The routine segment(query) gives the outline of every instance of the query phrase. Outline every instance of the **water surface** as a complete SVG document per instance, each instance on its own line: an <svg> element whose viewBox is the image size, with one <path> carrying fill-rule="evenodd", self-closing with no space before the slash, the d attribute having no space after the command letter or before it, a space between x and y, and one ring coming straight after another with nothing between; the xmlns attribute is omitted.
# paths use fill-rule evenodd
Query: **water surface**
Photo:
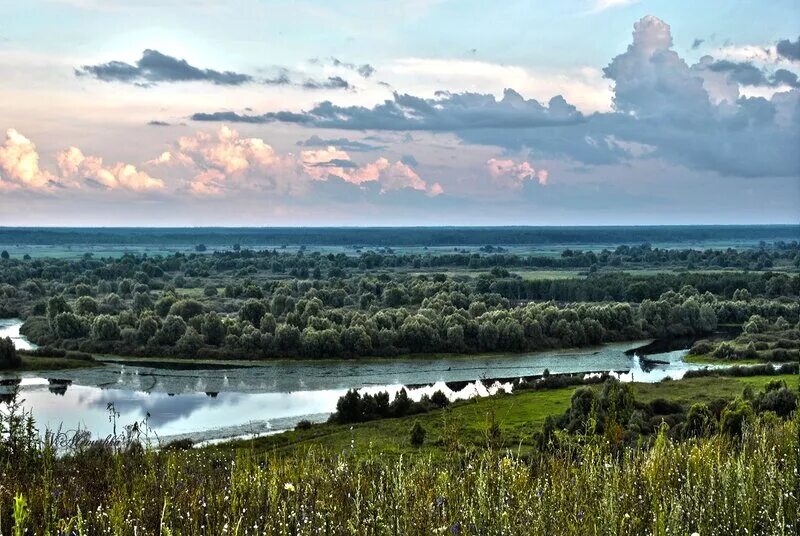
<svg viewBox="0 0 800 536"><path fill-rule="evenodd" d="M106 436L114 430L114 414L118 430L125 424L147 420L149 426L163 440L187 437L197 440L210 440L250 434L260 434L292 428L299 420L323 421L334 411L339 397L352 387L367 392L387 391L392 395L405 387L414 400L440 389L452 400L490 394L501 388L512 390L514 381L524 377L542 374L546 368L552 373L613 372L625 381L658 381L667 376L678 379L692 366L683 361L686 349L647 356L659 362L643 368L638 356L625 353L643 342L628 342L587 349L539 352L526 354L454 357L438 359L424 358L312 361L283 360L250 362L167 363L144 360L113 360L101 367L60 371L0 374L0 394L17 389L24 408L32 410L40 428L61 429L68 432L83 428L98 438ZM19 349L31 346L19 333L19 321L2 321L0 334L10 335Z"/></svg>

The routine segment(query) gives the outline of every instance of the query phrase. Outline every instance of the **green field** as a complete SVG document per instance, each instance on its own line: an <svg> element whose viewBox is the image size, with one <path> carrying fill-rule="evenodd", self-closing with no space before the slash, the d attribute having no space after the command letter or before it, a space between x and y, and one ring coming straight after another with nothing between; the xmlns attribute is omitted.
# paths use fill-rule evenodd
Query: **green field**
<svg viewBox="0 0 800 536"><path fill-rule="evenodd" d="M454 403L450 407L421 415L344 425L327 423L312 426L309 430L296 430L249 440L237 441L213 447L224 450L246 447L286 454L314 446L323 447L339 453L344 450L390 456L405 455L445 455L439 441L445 434L449 441L456 440L466 446L485 446L487 428L493 414L500 426L502 447L521 453L531 452L533 445L533 434L541 428L547 416L562 414L569 406L574 387L558 389L526 392L475 399ZM670 399L684 405L700 402L706 403L719 398L732 399L741 395L747 385L758 391L770 381L779 380L796 389L800 384L798 375L735 377L706 377L649 384L633 383L636 399L645 403L658 398ZM414 422L419 422L426 430L428 439L422 447L412 447L409 442L410 432Z"/></svg>

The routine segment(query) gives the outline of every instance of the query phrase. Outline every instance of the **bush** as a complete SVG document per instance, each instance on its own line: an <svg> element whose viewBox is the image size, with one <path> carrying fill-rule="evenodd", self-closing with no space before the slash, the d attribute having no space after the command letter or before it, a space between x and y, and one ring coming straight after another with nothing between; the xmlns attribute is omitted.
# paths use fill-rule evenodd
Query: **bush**
<svg viewBox="0 0 800 536"><path fill-rule="evenodd" d="M412 427L410 435L410 441L411 445L417 447L421 446L424 442L426 435L426 431L418 421L415 421Z"/></svg>
<svg viewBox="0 0 800 536"><path fill-rule="evenodd" d="M296 428L298 430L309 430L312 426L312 424L310 420L304 419L297 423Z"/></svg>
<svg viewBox="0 0 800 536"><path fill-rule="evenodd" d="M740 437L746 424L753 419L754 413L751 404L741 399L737 399L729 403L722 413L720 423L720 430L724 433L730 436Z"/></svg>

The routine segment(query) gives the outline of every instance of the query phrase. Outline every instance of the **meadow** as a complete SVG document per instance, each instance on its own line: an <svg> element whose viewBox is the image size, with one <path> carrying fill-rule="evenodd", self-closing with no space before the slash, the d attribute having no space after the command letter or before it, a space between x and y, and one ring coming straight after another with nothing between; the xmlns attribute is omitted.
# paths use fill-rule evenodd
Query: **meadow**
<svg viewBox="0 0 800 536"><path fill-rule="evenodd" d="M716 433L682 441L670 437L666 423L649 440L630 446L620 445L613 435L561 434L549 447L528 451L493 440L476 429L473 438L488 438L482 445L461 443L447 426L438 432L438 452L420 449L389 455L385 441L362 442L354 428L350 441L296 444L290 452L279 452L259 442L186 450L176 446L155 450L148 446L147 428L131 429L112 441L75 440L57 456L57 437L35 440L30 422L20 415L1 421L6 428L0 450L0 532L15 534L118 534L122 535L255 534L464 534L701 534L708 535L797 534L799 504L800 420L797 412L786 421L768 413L750 418L738 434ZM557 391L505 397L472 404L479 413L493 404L505 423L526 422L533 407L542 414L563 409L564 393ZM694 399L714 382L669 382L668 388ZM661 387L637 388L640 397L663 395ZM732 393L743 384L737 379L723 390ZM744 383L763 384L762 379L749 379ZM538 395L538 404L524 398ZM513 398L520 404L502 405Z"/></svg>

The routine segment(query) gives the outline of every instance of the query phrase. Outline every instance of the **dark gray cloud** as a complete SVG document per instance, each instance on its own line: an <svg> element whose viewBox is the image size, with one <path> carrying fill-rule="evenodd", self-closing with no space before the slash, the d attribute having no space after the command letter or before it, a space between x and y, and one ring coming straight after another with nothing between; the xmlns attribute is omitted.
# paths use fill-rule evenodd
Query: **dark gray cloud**
<svg viewBox="0 0 800 536"><path fill-rule="evenodd" d="M715 72L726 73L728 80L744 86L758 86L775 87L785 85L791 87L798 87L798 76L794 73L786 69L779 69L770 75L750 62L737 62L726 60L720 60L718 61L711 61L704 63L702 68Z"/></svg>
<svg viewBox="0 0 800 536"><path fill-rule="evenodd" d="M367 63L363 64L357 64L350 62L343 61L335 57L330 57L328 60L319 58L313 58L309 60L311 64L319 65L328 64L355 72L364 78L368 78L374 74L376 70L373 66Z"/></svg>
<svg viewBox="0 0 800 536"><path fill-rule="evenodd" d="M695 38L691 46L692 49L695 50L699 48L705 41L705 39L699 38Z"/></svg>
<svg viewBox="0 0 800 536"><path fill-rule="evenodd" d="M793 61L800 61L800 36L794 42L788 39L785 39L778 42L776 47L778 55Z"/></svg>
<svg viewBox="0 0 800 536"><path fill-rule="evenodd" d="M351 169L358 168L358 164L350 160L340 159L333 159L328 161L311 164L315 167L324 167L345 168L349 168Z"/></svg>
<svg viewBox="0 0 800 536"><path fill-rule="evenodd" d="M333 146L346 151L356 152L375 151L384 149L386 145L378 145L370 144L342 137L336 138L324 139L316 135L313 135L306 140L297 142L297 146L312 147L326 147Z"/></svg>
<svg viewBox="0 0 800 536"><path fill-rule="evenodd" d="M329 77L325 80L317 80L309 79L302 83L302 87L305 89L351 89L352 86L340 76L332 76L334 77Z"/></svg>
<svg viewBox="0 0 800 536"><path fill-rule="evenodd" d="M571 159L580 164L604 164L623 163L638 158L657 158L692 169L739 177L800 177L800 156L796 149L800 144L800 90L778 93L773 98L742 98L715 103L703 85L703 74L708 62L690 68L673 50L669 25L653 17L646 17L636 24L633 42L624 53L614 58L604 72L614 83L614 112L593 114L582 124L513 131L490 130L456 132L461 138L472 143L491 144L511 149L526 149L538 158L559 157ZM796 84L795 74L782 69L769 76L741 65L718 63L717 72L732 73L741 82L775 86Z"/></svg>
<svg viewBox="0 0 800 536"><path fill-rule="evenodd" d="M413 168L418 167L419 163L415 157L413 155L409 154L404 154L403 156L402 154L400 161L404 164L409 166Z"/></svg>
<svg viewBox="0 0 800 536"><path fill-rule="evenodd" d="M771 85L778 86L782 85L786 85L795 88L800 88L800 84L798 81L798 75L785 69L777 69L771 78Z"/></svg>
<svg viewBox="0 0 800 536"><path fill-rule="evenodd" d="M275 76L271 78L267 78L263 80L263 83L267 85L276 85L278 86L289 85L292 83L289 77L287 69L280 69L279 73Z"/></svg>
<svg viewBox="0 0 800 536"><path fill-rule="evenodd" d="M742 85L753 86L759 86L770 85L763 71L749 62L737 62L726 60L720 60L712 63L708 64L707 68L714 72L722 72L727 73L729 79Z"/></svg>
<svg viewBox="0 0 800 536"><path fill-rule="evenodd" d="M191 65L185 60L176 58L148 48L143 53L141 58L133 65L124 62L116 61L95 65L85 65L75 70L77 76L90 76L106 82L120 82L147 86L159 83L194 81L204 81L219 85L239 85L254 81L250 75L229 71L218 71L211 69L202 69Z"/></svg>
<svg viewBox="0 0 800 536"><path fill-rule="evenodd" d="M613 111L584 116L558 95L545 105L532 99L527 100L509 88L499 101L492 95L440 92L432 99L394 92L393 98L375 106L338 106L327 100L304 112L272 112L261 115L231 113L195 114L194 120L263 123L276 121L291 122L310 127L358 130L451 132L465 142L527 152L535 159L567 158L576 165L627 164L638 159L654 158L698 171L738 177L799 177L800 169L800 95L795 74L782 68L769 75L748 63L717 61L707 56L691 67L674 51L670 26L650 15L635 23L632 43L603 69L606 78L613 83ZM740 85L791 87L789 91L778 92L770 99L740 97ZM719 88L720 77L727 86ZM710 94L712 89L726 94Z"/></svg>
<svg viewBox="0 0 800 536"><path fill-rule="evenodd" d="M159 120L152 120L148 122L149 127L150 126L154 126L161 127L171 126L171 124L167 122Z"/></svg>
<svg viewBox="0 0 800 536"><path fill-rule="evenodd" d="M438 92L435 98L422 98L407 94L394 93L393 98L371 108L360 106L341 107L329 101L319 103L309 111L300 113L272 112L260 115L235 114L231 112L199 113L193 115L192 119L198 121L221 121L255 123L267 123L277 121L300 123L316 127L356 130L390 130L403 131L416 130L439 131L494 128L503 129L527 128L558 124L575 124L583 121L584 117L574 106L568 103L560 96L553 97L546 106L533 99L526 100L514 90L506 89L501 101L488 94Z"/></svg>

